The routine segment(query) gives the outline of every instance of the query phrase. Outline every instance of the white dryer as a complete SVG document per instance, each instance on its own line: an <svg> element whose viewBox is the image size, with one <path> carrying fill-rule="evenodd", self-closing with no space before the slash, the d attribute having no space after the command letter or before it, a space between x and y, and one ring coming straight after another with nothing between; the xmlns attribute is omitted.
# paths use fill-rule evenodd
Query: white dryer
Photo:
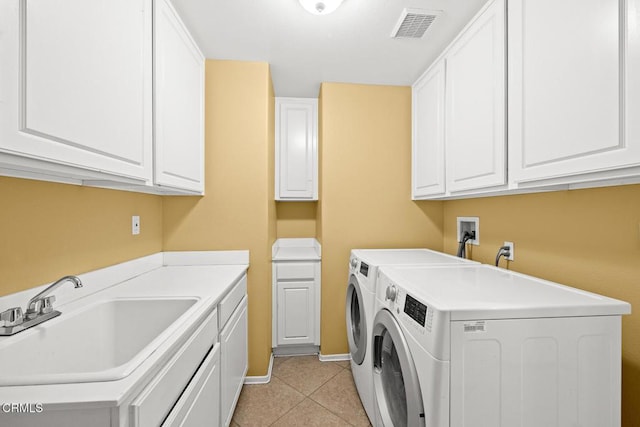
<svg viewBox="0 0 640 427"><path fill-rule="evenodd" d="M624 302L513 272L484 265L474 266L426 268L418 267L385 267L381 269L376 298L378 307L373 326L373 374L376 426L474 427L479 426L518 426L529 427L552 426L619 427L621 394L621 315L630 313L630 305Z"/></svg>
<svg viewBox="0 0 640 427"><path fill-rule="evenodd" d="M370 420L374 424L374 406L373 402L371 340L372 324L375 313L375 301L376 283L379 267L385 265L463 265L467 264L476 265L475 262L427 249L355 249L351 252L349 268L349 278L346 301L346 322L351 362L352 373L361 401Z"/></svg>

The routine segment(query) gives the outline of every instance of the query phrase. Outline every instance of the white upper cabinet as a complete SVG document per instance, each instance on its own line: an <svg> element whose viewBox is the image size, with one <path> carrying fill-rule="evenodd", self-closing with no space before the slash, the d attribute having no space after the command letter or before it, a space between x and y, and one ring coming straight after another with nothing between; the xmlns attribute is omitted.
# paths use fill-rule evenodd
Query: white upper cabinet
<svg viewBox="0 0 640 427"><path fill-rule="evenodd" d="M413 116L412 127L412 196L413 200L425 197L444 194L445 188L444 149L445 149L444 132L445 96L445 72L444 61L439 61L412 86L412 112Z"/></svg>
<svg viewBox="0 0 640 427"><path fill-rule="evenodd" d="M571 183L596 179L599 173L640 165L640 133L639 129L640 77L638 19L638 1L608 0L509 0L509 119L510 171L511 179L517 184L546 180L551 183Z"/></svg>
<svg viewBox="0 0 640 427"><path fill-rule="evenodd" d="M283 201L312 201L318 199L318 183L317 112L317 99L305 98L286 98L278 97L275 102L276 114L275 134L276 142L275 167L276 171L275 184L275 199Z"/></svg>
<svg viewBox="0 0 640 427"><path fill-rule="evenodd" d="M204 190L204 130L203 126L204 58L168 0L3 0L0 4L0 59L2 66L0 77L0 174L5 175L162 194L202 194Z"/></svg>
<svg viewBox="0 0 640 427"><path fill-rule="evenodd" d="M2 63L0 82L0 152L5 153L0 162L5 166L7 154L110 174L134 182L146 182L152 179L152 120L151 109L152 85L152 21L151 0L3 0L0 10L2 34L0 38L0 59Z"/></svg>
<svg viewBox="0 0 640 427"><path fill-rule="evenodd" d="M154 12L154 32L155 72L154 77L155 145L155 184L202 193L204 192L204 128L203 124L204 110L204 57L168 0L156 0Z"/></svg>
<svg viewBox="0 0 640 427"><path fill-rule="evenodd" d="M424 75L412 87L412 199L451 197L461 194L481 191L488 187L506 186L506 162L505 117L506 113L505 52L505 0L496 0L488 3L473 19Z"/></svg>
<svg viewBox="0 0 640 427"><path fill-rule="evenodd" d="M451 46L445 56L446 66L446 98L445 129L447 190L451 192L476 189L506 184L505 107L506 103L505 84L505 0L497 0L489 4L488 8L478 15Z"/></svg>

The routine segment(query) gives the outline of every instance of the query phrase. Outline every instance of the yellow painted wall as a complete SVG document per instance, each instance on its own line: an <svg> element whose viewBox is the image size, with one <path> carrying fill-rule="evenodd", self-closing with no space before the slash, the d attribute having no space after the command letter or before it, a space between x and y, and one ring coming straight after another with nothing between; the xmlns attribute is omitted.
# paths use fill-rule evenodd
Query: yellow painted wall
<svg viewBox="0 0 640 427"><path fill-rule="evenodd" d="M0 295L5 295L51 282L65 275L82 273L162 251L162 197L151 195L21 179L0 177ZM141 219L141 235L131 236L131 215L139 215Z"/></svg>
<svg viewBox="0 0 640 427"><path fill-rule="evenodd" d="M411 87L401 87L322 83L320 111L321 119L321 197L320 208L322 249L322 287L321 350L323 354L348 354L345 326L345 294L347 285L349 252L353 248L382 247L426 247L441 250L443 234L442 221L442 202L412 202L410 198L411 144Z"/></svg>
<svg viewBox="0 0 640 427"><path fill-rule="evenodd" d="M640 426L640 325L640 184L618 187L450 201L444 202L444 250L450 253L456 253L456 216L480 216L480 245L472 247L472 259L493 265L497 250L506 240L515 242L515 261L507 263L501 260L502 267L627 301L632 304L634 314L623 317L623 426Z"/></svg>
<svg viewBox="0 0 640 427"><path fill-rule="evenodd" d="M316 237L316 230L317 202L280 202L276 204L277 226L277 238L305 238Z"/></svg>
<svg viewBox="0 0 640 427"><path fill-rule="evenodd" d="M273 181L274 101L268 63L208 60L206 64L205 139L206 195L200 198L168 197L164 199L164 250L217 250L250 249L250 267L248 275L249 319L249 375L266 375L271 349L271 249L276 231Z"/></svg>

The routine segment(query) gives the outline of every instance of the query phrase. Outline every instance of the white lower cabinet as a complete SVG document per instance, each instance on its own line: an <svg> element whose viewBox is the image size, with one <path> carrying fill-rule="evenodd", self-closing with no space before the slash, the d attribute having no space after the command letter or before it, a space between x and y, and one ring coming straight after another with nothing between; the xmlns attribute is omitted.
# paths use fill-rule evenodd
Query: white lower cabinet
<svg viewBox="0 0 640 427"><path fill-rule="evenodd" d="M133 401L129 406L129 427L148 427L161 425L167 417L173 414L172 409L183 393L193 383L192 376L202 375L205 367L200 365L217 339L218 333L218 312L214 311L183 346Z"/></svg>
<svg viewBox="0 0 640 427"><path fill-rule="evenodd" d="M163 427L189 427L216 426L215 422L220 419L220 378L221 374L220 361L220 344L216 344L209 354L185 391L163 424Z"/></svg>
<svg viewBox="0 0 640 427"><path fill-rule="evenodd" d="M272 345L274 353L279 355L315 352L320 344L320 261L293 261L287 262L279 261L273 263L274 316L273 321Z"/></svg>
<svg viewBox="0 0 640 427"><path fill-rule="evenodd" d="M247 304L247 299L245 296L235 310L233 314L221 331L220 335L221 351L220 414L221 426L229 426L238 399L244 382L248 366L248 348L247 333L248 329Z"/></svg>

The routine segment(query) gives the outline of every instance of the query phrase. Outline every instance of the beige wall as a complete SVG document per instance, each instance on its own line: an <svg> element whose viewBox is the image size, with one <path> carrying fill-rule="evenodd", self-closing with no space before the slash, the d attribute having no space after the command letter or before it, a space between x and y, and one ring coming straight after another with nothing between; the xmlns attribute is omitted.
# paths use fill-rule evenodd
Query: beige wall
<svg viewBox="0 0 640 427"><path fill-rule="evenodd" d="M268 63L207 60L206 65L206 132L206 195L200 198L166 197L164 203L164 250L217 250L250 249L250 267L248 275L249 319L249 375L266 375L271 349L271 246L275 238L275 203L273 199L273 98Z"/></svg>
<svg viewBox="0 0 640 427"><path fill-rule="evenodd" d="M0 178L0 295L5 295L54 281L64 275L82 273L161 251L162 247L162 198L158 196L4 177ZM141 234L136 236L131 235L131 215L139 215L141 219Z"/></svg>
<svg viewBox="0 0 640 427"><path fill-rule="evenodd" d="M345 327L345 293L347 284L349 251L353 248L382 247L424 247L442 249L442 202L427 202L415 203L410 200L411 119L411 89L407 87L375 86L323 83L321 93L321 197L320 208L322 249L322 293L321 350L323 354L348 354Z"/></svg>
<svg viewBox="0 0 640 427"><path fill-rule="evenodd" d="M317 202L280 202L276 204L277 226L277 238L303 238L316 237L316 230Z"/></svg>
<svg viewBox="0 0 640 427"><path fill-rule="evenodd" d="M515 261L507 263L502 260L500 266L630 302L637 313L623 317L623 426L640 426L640 414L638 407L640 388L640 316L637 312L640 303L640 185L607 188L449 201L444 203L444 250L450 253L456 253L456 216L480 216L480 245L472 248L472 259L493 265L497 250L506 240L515 242Z"/></svg>

